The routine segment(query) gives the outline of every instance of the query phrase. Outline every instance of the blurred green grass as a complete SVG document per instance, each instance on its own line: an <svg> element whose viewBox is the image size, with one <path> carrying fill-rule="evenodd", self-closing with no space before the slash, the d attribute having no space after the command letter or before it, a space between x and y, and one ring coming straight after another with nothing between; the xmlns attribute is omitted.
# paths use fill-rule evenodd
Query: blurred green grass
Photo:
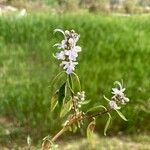
<svg viewBox="0 0 150 150"><path fill-rule="evenodd" d="M115 80L123 80L127 90L126 92L131 101L128 106L122 109L122 111L129 121L127 122L122 121L117 115L115 115L110 130L108 131L108 135L117 134L117 132L129 133L148 132L150 131L150 120L149 122L150 108L150 66L149 68L150 60L150 43L149 39L150 35L150 16L134 16L128 17L106 16L102 16L87 14L67 14L63 15L37 14L31 14L24 18L18 18L10 16L6 17L0 17L0 106L1 117L7 117L7 121L13 123L9 129L12 137L25 138L25 136L20 136L29 134L33 137L40 138L50 133L53 134L62 125L57 121L61 121L50 113L49 109L51 92L49 86L53 77L61 70L52 55L56 50L51 46L62 38L58 35L53 35L54 28L73 29L82 35L79 44L82 46L83 50L79 57L79 64L76 71L79 74L83 88L87 94L87 99L92 99L92 103L90 103L88 107L99 104L104 102L103 95L110 97L111 95L111 88ZM97 131L102 134L106 119L98 119ZM4 133L0 135L3 137Z"/></svg>
<svg viewBox="0 0 150 150"><path fill-rule="evenodd" d="M150 148L149 140L149 136L141 135L140 137L139 135L135 137L129 136L131 137L126 136L110 137L99 137L96 135L94 135L90 142L86 139L78 139L67 142L64 145L64 142L60 143L60 146L59 144L58 149L70 150L74 149L75 150L121 150L133 149L144 150L149 150Z"/></svg>
<svg viewBox="0 0 150 150"><path fill-rule="evenodd" d="M95 150L121 150L133 149L142 150L150 150L150 140L149 136L145 135L127 136L121 136L109 137L97 136L95 133L93 137L89 142L88 140L84 138L74 137L74 139L69 139L61 141L58 142L59 145L57 145L57 150ZM11 148L14 149L20 150L24 150L28 149L28 146L24 144L16 145L18 144L13 144ZM30 150L39 150L41 149L41 145L40 144L36 144L36 145L31 144ZM8 148L5 144L5 146L0 145L4 150L7 150Z"/></svg>

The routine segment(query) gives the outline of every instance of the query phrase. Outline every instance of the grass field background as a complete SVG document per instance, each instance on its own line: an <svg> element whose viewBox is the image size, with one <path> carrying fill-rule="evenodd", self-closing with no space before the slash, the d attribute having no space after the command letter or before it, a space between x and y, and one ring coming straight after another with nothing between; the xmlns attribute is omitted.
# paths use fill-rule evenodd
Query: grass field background
<svg viewBox="0 0 150 150"><path fill-rule="evenodd" d="M28 133L35 140L40 139L48 134L53 134L61 126L60 119L50 113L50 101L51 91L50 87L52 78L60 72L59 64L51 55L57 51L52 47L58 40L61 40L61 36L52 34L55 28L68 29L75 29L81 36L79 43L83 50L79 57L79 64L76 71L80 78L83 90L86 90L87 98L92 100L88 107L104 103L103 94L111 98L111 90L114 80L123 80L124 84L127 89L126 93L130 99L130 102L127 107L123 108L122 111L129 121L124 123L115 113L108 135L125 134L149 133L150 129L150 122L149 118L150 114L150 58L149 60L150 52L150 16L133 16L129 17L113 16L102 16L87 14L78 14L53 15L47 14L33 14L23 18L18 18L10 16L6 17L0 17L0 106L1 117L0 122L0 129L1 141L7 141L8 138L15 139L20 139L24 140ZM98 119L98 123L96 127L98 133L102 134L106 119Z"/></svg>

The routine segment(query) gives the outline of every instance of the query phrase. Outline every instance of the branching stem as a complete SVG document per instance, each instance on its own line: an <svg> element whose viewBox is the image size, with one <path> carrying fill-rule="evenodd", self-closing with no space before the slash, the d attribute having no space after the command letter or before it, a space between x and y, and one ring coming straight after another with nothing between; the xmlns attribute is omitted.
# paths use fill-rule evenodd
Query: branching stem
<svg viewBox="0 0 150 150"><path fill-rule="evenodd" d="M84 115L82 118L82 114L80 114L77 116L70 119L67 125L62 128L52 139L51 141L54 142L66 131L68 130L68 128L79 121L84 120L89 118L92 119L93 117L97 117L108 113L111 111L112 111L112 109L108 109L108 110L102 112L96 113L98 114L88 115Z"/></svg>

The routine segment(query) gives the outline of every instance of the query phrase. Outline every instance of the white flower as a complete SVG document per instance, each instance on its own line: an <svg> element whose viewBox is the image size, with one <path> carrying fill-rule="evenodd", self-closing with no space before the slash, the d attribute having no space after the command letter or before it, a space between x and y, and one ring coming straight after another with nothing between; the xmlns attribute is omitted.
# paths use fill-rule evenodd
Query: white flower
<svg viewBox="0 0 150 150"><path fill-rule="evenodd" d="M77 109L81 107L83 103L83 102L85 99L85 92L83 91L81 92L77 92L77 93L74 97L74 102L76 105L76 107Z"/></svg>
<svg viewBox="0 0 150 150"><path fill-rule="evenodd" d="M124 96L124 100L126 103L129 102L129 98L125 97Z"/></svg>
<svg viewBox="0 0 150 150"><path fill-rule="evenodd" d="M122 96L125 94L123 93L125 90L125 88L121 89L116 88L112 88L112 94Z"/></svg>
<svg viewBox="0 0 150 150"><path fill-rule="evenodd" d="M67 36L71 33L67 30L64 32L66 36Z"/></svg>
<svg viewBox="0 0 150 150"><path fill-rule="evenodd" d="M63 51L60 52L55 54L57 55L55 57L59 60L65 60L65 52Z"/></svg>
<svg viewBox="0 0 150 150"><path fill-rule="evenodd" d="M110 101L109 104L110 108L113 109L120 109L120 107L118 107L115 101Z"/></svg>
<svg viewBox="0 0 150 150"><path fill-rule="evenodd" d="M124 93L125 89L126 88L123 88L120 82L116 81L115 84L116 84L120 87L118 88L112 88L112 94L114 94L114 96L112 96L112 101L114 101L118 103L119 104L125 105L128 101L129 103L129 98L126 97Z"/></svg>
<svg viewBox="0 0 150 150"><path fill-rule="evenodd" d="M63 68L66 70L67 75L68 74L70 74L74 71L75 67L75 66L79 63L71 61L67 62L68 61L62 61L63 62L59 65L64 67Z"/></svg>
<svg viewBox="0 0 150 150"><path fill-rule="evenodd" d="M55 46L59 49L65 49L66 45L67 47L66 43L67 41L66 40L62 40L61 43L57 43L52 46L56 47Z"/></svg>
<svg viewBox="0 0 150 150"><path fill-rule="evenodd" d="M74 45L75 42L73 38L69 38L68 43L72 45Z"/></svg>
<svg viewBox="0 0 150 150"><path fill-rule="evenodd" d="M83 101L85 100L85 92L83 90L82 92L78 92L77 95L80 100Z"/></svg>
<svg viewBox="0 0 150 150"><path fill-rule="evenodd" d="M77 100L79 99L78 96L74 96L74 99Z"/></svg>
<svg viewBox="0 0 150 150"><path fill-rule="evenodd" d="M67 55L69 59L69 60L74 61L76 61L76 59L78 56L78 52L82 51L81 50L81 47L80 46L76 46L74 47L70 50L65 50L65 55Z"/></svg>
<svg viewBox="0 0 150 150"><path fill-rule="evenodd" d="M79 40L80 36L81 35L77 35L75 39L76 44L78 40Z"/></svg>
<svg viewBox="0 0 150 150"><path fill-rule="evenodd" d="M70 61L76 61L76 57L78 56L77 52L72 50L65 50L65 55L67 55Z"/></svg>
<svg viewBox="0 0 150 150"><path fill-rule="evenodd" d="M112 88L112 95L113 93L115 98L116 97L124 98L124 94L125 88L123 88L121 83L118 81L116 81L113 83L119 86L118 88Z"/></svg>
<svg viewBox="0 0 150 150"><path fill-rule="evenodd" d="M58 47L56 48L63 50L60 52L56 53L55 58L60 59L58 60L63 60L60 65L61 67L62 65L64 70L65 69L67 74L71 74L75 69L75 66L79 63L75 61L78 56L78 52L82 51L80 46L76 46L77 41L78 41L80 36L76 33L75 32L74 30L68 31L67 29L64 33L64 31L60 29L55 29L54 32L61 32L64 36L64 40L61 41L61 43L56 43L54 46Z"/></svg>
<svg viewBox="0 0 150 150"><path fill-rule="evenodd" d="M76 33L74 32L76 31L71 30L71 32L70 36L74 39L74 43L76 44L80 37L80 35Z"/></svg>
<svg viewBox="0 0 150 150"><path fill-rule="evenodd" d="M76 52L81 52L81 47L79 46L75 46L71 49Z"/></svg>

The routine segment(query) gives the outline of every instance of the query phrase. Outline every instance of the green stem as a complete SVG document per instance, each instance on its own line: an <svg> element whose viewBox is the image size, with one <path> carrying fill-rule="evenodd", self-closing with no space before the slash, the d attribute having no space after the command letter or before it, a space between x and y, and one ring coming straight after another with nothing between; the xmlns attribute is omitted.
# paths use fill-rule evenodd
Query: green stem
<svg viewBox="0 0 150 150"><path fill-rule="evenodd" d="M74 94L73 89L73 84L71 75L68 75L69 82L69 86L71 91L71 93L72 99Z"/></svg>

